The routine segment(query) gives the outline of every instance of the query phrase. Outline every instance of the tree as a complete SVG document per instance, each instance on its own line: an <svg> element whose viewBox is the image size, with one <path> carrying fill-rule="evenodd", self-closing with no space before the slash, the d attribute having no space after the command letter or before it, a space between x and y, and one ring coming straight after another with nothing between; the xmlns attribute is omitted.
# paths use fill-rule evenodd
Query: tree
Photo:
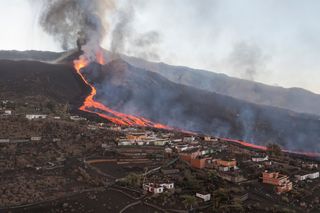
<svg viewBox="0 0 320 213"><path fill-rule="evenodd" d="M217 180L218 179L217 174L218 173L214 170L210 171L209 171L207 175L209 181L212 181L210 182Z"/></svg>
<svg viewBox="0 0 320 213"><path fill-rule="evenodd" d="M198 202L197 203L197 198L194 196L188 195L185 195L181 196L183 199L183 203L185 207L185 208L189 208L191 211L195 205L196 206Z"/></svg>
<svg viewBox="0 0 320 213"><path fill-rule="evenodd" d="M171 193L169 192L165 192L161 194L160 197L161 198L163 202L163 206L168 203L169 198L170 200Z"/></svg>
<svg viewBox="0 0 320 213"><path fill-rule="evenodd" d="M282 150L280 146L274 143L269 143L267 146L267 152L271 155L277 156L281 156L282 154Z"/></svg>
<svg viewBox="0 0 320 213"><path fill-rule="evenodd" d="M226 203L229 199L228 195L226 190L222 189L219 189L213 193L214 208L218 208L220 207L222 203Z"/></svg>
<svg viewBox="0 0 320 213"><path fill-rule="evenodd" d="M56 108L55 104L51 101L48 101L46 105L46 106L53 114L55 112Z"/></svg>
<svg viewBox="0 0 320 213"><path fill-rule="evenodd" d="M129 175L125 177L124 181L127 185L131 186L138 187L141 185L141 176L135 173L130 173Z"/></svg>
<svg viewBox="0 0 320 213"><path fill-rule="evenodd" d="M185 182L184 183L186 187L186 188L194 190L199 190L200 186L200 184L196 177L192 174L190 170L185 170L184 173Z"/></svg>

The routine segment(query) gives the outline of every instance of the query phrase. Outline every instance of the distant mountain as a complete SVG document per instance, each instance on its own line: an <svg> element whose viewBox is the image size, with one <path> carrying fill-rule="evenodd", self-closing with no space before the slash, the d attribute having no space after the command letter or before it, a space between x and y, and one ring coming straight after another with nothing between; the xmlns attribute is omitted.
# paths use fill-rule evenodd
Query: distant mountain
<svg viewBox="0 0 320 213"><path fill-rule="evenodd" d="M132 57L122 56L124 60L137 67L149 70L160 74L173 82L213 92L258 104L277 107L286 109L301 113L306 113L320 115L320 95L311 92L300 88L290 88L288 89L280 87L266 85L261 83L230 77L224 74L219 74L212 72L179 66L173 66L162 63L154 63Z"/></svg>
<svg viewBox="0 0 320 213"><path fill-rule="evenodd" d="M158 122L183 129L227 137L237 138L249 141L254 143L265 144L269 142L276 142L290 149L297 149L313 151L320 151L319 139L320 137L320 120L312 115L294 113L294 112L273 107L263 106L254 104L219 94L175 83L156 73L135 67L121 60L116 60L100 68L99 65L92 65L83 70L85 74L95 86L98 92L97 99L113 109L129 114L139 115Z"/></svg>

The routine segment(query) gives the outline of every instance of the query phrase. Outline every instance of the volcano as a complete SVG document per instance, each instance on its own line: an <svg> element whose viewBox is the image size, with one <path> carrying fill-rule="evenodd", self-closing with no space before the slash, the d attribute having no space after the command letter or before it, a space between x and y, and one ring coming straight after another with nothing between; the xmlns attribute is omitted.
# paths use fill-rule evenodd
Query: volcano
<svg viewBox="0 0 320 213"><path fill-rule="evenodd" d="M94 67L99 67L97 75L100 75L101 71L101 67L105 62L103 55L98 51L96 58L96 62L93 63L88 61L86 57L82 55L78 60L74 60L74 67L78 74L82 80L90 89L90 93L85 99L79 110L86 112L95 114L112 122L119 125L148 127L165 129L169 129L171 128L158 123L153 122L145 118L119 112L111 109L106 105L96 100L97 90L93 84L92 80L88 80L86 74L85 76L86 71L93 72L98 69Z"/></svg>
<svg viewBox="0 0 320 213"><path fill-rule="evenodd" d="M83 105L85 100L90 95L91 85L95 88L96 94L92 97L94 101L99 103L108 108L109 112L93 107L85 108L91 112L101 115L108 119L111 114L114 118L115 113L121 113L120 117L129 116L131 121L137 118L138 122L142 121L150 126L169 127L224 137L235 138L262 145L269 143L277 143L288 149L308 151L320 151L318 142L320 137L320 121L318 116L307 114L303 114L280 108L256 104L210 91L197 88L197 85L192 86L176 83L157 73L134 66L120 59L112 61L104 65L93 63L89 64L81 69L82 78L73 67L73 61L79 57L79 53L71 54L60 53L56 56L65 60L54 60L52 52L43 58L50 58L50 61L61 61L61 64L54 64L35 61L18 61L0 60L0 81L1 95L6 96L20 98L28 96L39 96L49 97L63 103L67 102L76 107ZM31 56L39 58L41 54L35 54ZM67 58L62 56L67 54ZM196 80L194 84L199 84ZM136 125L138 123L130 123ZM86 80L88 85L82 77Z"/></svg>

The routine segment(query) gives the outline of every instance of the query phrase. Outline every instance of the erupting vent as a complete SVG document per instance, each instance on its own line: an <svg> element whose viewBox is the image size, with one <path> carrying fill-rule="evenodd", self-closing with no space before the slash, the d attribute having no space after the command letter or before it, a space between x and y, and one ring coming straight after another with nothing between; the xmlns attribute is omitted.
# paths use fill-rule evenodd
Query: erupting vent
<svg viewBox="0 0 320 213"><path fill-rule="evenodd" d="M90 83L86 80L85 76L81 73L81 69L88 66L90 62L83 55L79 59L74 61L74 67L79 75L85 83L91 88L91 92L85 99L83 105L79 109L82 111L93 113L114 123L119 125L132 126L152 127L156 128L165 129L173 129L169 127L158 123L156 123L141 117L126 114L115 111L109 108L103 104L99 102L94 100L94 98L97 93L96 88ZM106 64L102 52L98 52L96 55L96 60L100 65Z"/></svg>

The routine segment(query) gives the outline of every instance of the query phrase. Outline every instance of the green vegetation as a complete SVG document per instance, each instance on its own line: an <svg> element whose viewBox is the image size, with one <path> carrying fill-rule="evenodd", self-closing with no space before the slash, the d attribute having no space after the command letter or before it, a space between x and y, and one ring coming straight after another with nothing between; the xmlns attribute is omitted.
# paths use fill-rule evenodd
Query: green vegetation
<svg viewBox="0 0 320 213"><path fill-rule="evenodd" d="M188 169L184 171L184 176L185 180L184 183L187 189L195 190L199 190L200 188L200 183L193 173Z"/></svg>
<svg viewBox="0 0 320 213"><path fill-rule="evenodd" d="M227 191L225 189L221 188L216 191L215 191L213 195L214 209L219 209L222 205L227 203L229 201L229 197Z"/></svg>
<svg viewBox="0 0 320 213"><path fill-rule="evenodd" d="M135 173L131 173L128 175L124 178L123 178L122 182L128 186L135 187L140 187L142 183L142 179L141 175Z"/></svg>
<svg viewBox="0 0 320 213"><path fill-rule="evenodd" d="M194 206L196 206L198 204L197 199L195 196L189 195L182 195L181 198L183 199L183 203L185 207L186 208L192 210Z"/></svg>

